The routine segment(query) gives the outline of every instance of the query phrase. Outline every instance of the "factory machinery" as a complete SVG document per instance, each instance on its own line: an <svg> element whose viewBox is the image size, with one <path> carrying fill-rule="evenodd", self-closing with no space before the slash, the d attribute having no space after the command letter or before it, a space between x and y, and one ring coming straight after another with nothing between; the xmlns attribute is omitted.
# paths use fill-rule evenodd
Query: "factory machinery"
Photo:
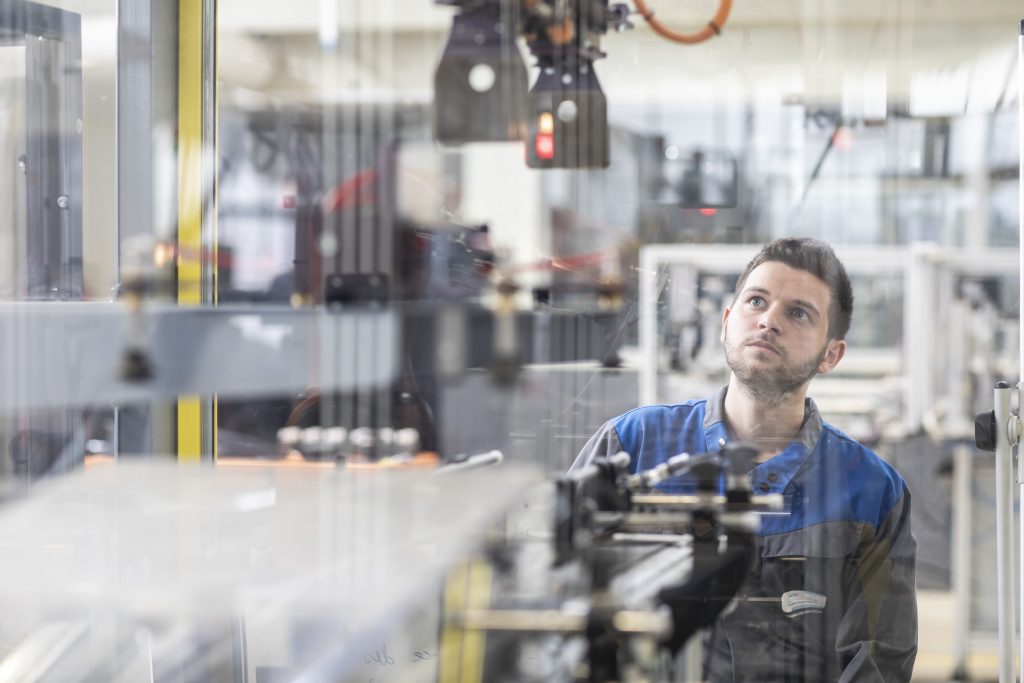
<svg viewBox="0 0 1024 683"><path fill-rule="evenodd" d="M759 512L781 508L781 496L753 496L746 478L734 474L729 464L752 457L746 446L733 444L721 452L677 456L655 470L629 475L627 454L596 460L551 484L530 468L501 463L497 455L429 470L241 467L184 468L157 461L94 465L37 487L33 495L0 511L0 534L10 552L0 571L0 604L3 608L0 681L91 680L229 681L276 680L673 681L673 662L685 643L732 602L751 565ZM671 479L683 493L661 493L658 486Z"/></svg>
<svg viewBox="0 0 1024 683"><path fill-rule="evenodd" d="M490 605L450 614L447 621L467 630L488 632L483 680L543 680L640 681L673 680L676 657L697 630L709 626L735 597L754 559L753 533L759 528L758 512L781 508L781 496L754 496L745 477L733 475L730 464L750 457L750 447L732 443L723 452L677 456L655 470L628 475L629 456L622 452L608 459L598 459L557 481L554 489L551 543L527 544L517 550L502 544L492 548L498 573L506 576L511 590L497 590ZM658 485L670 479L685 482L683 495L659 492ZM541 661L526 661L520 654L532 642L531 652L549 652ZM546 568L532 574L544 582L531 586L529 566Z"/></svg>

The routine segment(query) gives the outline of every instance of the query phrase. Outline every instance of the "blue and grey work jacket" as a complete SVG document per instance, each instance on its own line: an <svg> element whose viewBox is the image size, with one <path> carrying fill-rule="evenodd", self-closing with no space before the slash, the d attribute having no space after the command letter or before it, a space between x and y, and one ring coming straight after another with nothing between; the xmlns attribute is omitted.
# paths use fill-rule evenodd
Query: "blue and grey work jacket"
<svg viewBox="0 0 1024 683"><path fill-rule="evenodd" d="M902 477L880 457L834 427L823 422L813 401L807 398L805 420L795 439L782 451L763 463L749 463L748 478L755 493L781 493L785 501L783 511L764 515L756 540L757 558L754 570L706 638L705 667L711 681L909 681L917 650L917 615L915 589L915 540L910 526L910 493ZM731 438L724 416L725 388L716 397L679 404L640 407L606 423L586 444L572 467L577 469L592 458L624 451L631 455L630 472L649 470L677 454L719 451ZM685 480L666 480L659 488L668 492L688 487Z"/></svg>

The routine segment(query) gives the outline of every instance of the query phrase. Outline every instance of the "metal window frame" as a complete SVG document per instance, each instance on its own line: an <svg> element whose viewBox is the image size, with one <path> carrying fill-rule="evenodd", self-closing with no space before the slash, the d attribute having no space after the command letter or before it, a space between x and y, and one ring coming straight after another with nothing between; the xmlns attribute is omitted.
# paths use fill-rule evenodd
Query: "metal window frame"
<svg viewBox="0 0 1024 683"><path fill-rule="evenodd" d="M0 45L25 45L26 119L26 226L40 226L26 230L26 297L35 300L76 300L82 297L84 289L82 249L82 127L81 17L75 13L25 0L0 0Z"/></svg>

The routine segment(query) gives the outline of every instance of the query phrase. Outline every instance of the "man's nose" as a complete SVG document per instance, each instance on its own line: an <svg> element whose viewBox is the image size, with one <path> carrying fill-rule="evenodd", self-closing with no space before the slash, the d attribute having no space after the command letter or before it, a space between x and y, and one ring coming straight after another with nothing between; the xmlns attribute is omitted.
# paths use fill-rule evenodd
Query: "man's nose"
<svg viewBox="0 0 1024 683"><path fill-rule="evenodd" d="M759 329L771 331L777 333L781 332L781 328L778 322L778 312L775 306L770 306L764 310L758 321Z"/></svg>

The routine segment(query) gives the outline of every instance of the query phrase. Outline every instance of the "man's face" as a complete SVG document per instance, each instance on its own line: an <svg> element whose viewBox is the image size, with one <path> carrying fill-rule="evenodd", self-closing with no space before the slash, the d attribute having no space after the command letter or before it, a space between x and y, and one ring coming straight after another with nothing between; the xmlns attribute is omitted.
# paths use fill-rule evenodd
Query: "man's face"
<svg viewBox="0 0 1024 683"><path fill-rule="evenodd" d="M766 262L755 268L749 275L731 309L727 308L723 316L722 338L728 365L738 379L756 396L769 400L782 397L802 387L816 374L825 374L833 369L845 353L845 341L828 339L828 318L831 295L826 284L809 272L792 268L780 262Z"/></svg>

